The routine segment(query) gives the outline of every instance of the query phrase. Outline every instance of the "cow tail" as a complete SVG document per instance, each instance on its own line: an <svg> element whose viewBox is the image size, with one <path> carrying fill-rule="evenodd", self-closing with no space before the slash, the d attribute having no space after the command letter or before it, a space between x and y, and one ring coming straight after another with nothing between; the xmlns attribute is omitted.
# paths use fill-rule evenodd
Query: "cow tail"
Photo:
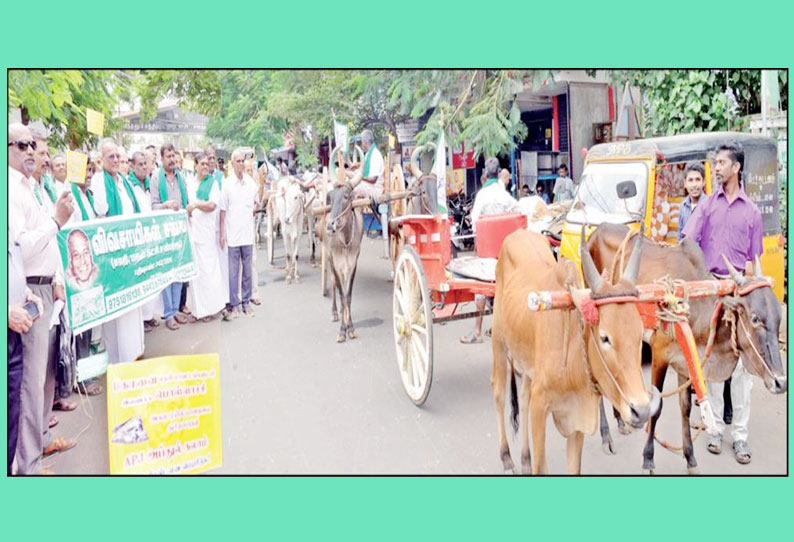
<svg viewBox="0 0 794 542"><path fill-rule="evenodd" d="M511 412L511 424L515 433L517 433L519 426L519 404L515 372L515 371L511 363L510 366L510 390L511 398L510 396Z"/></svg>

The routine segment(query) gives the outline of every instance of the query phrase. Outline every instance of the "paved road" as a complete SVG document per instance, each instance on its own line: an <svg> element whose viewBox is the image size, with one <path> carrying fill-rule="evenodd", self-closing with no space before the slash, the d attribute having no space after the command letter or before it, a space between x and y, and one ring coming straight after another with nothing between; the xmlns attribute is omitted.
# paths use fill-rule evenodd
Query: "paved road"
<svg viewBox="0 0 794 542"><path fill-rule="evenodd" d="M216 474L501 474L495 415L490 385L490 344L463 346L457 339L473 325L471 319L435 327L435 377L427 404L418 409L405 397L396 364L391 327L391 284L388 280L390 264L381 258L382 246L379 241L365 239L354 291L353 318L360 338L340 345L335 342L339 326L330 322L330 300L319 296L319 269L310 269L303 243L301 269L304 280L300 285L285 285L281 270L269 266L261 249L258 262L261 293L264 303L252 318L185 326L176 333L162 327L147 335L146 357L169 354L219 352L221 356L222 423L224 464ZM695 442L696 452L702 474L758 475L787 473L787 396L771 396L756 379L749 442L754 453L751 465L738 466L730 452L730 439L727 435L722 456L708 454L703 437ZM76 449L47 460L46 464L62 474L104 474L108 472L105 395L86 400L78 411L58 414L61 420L57 434L73 435L83 431ZM604 455L597 435L584 439L583 474L641 474L644 432L638 430L628 436L618 435L612 422L617 456ZM667 398L657 433L672 443L680 443L680 417L676 400ZM565 474L565 443L548 420L548 459L550 474ZM686 474L684 458L657 447L656 460L657 474ZM517 464L521 453L515 439L510 444ZM675 377L667 378L668 388L674 388Z"/></svg>

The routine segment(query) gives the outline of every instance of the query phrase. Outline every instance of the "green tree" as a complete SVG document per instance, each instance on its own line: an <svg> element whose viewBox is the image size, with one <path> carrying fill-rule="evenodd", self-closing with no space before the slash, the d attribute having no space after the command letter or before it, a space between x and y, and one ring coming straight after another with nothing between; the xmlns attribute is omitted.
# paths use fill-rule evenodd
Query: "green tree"
<svg viewBox="0 0 794 542"><path fill-rule="evenodd" d="M122 101L133 101L135 74L119 70L9 70L8 77L9 108L21 108L23 122L41 120L50 132L50 144L55 148L78 148L95 143L98 137L87 132L85 109L91 108L105 115L104 135L112 135L123 128L125 121L112 118L116 105Z"/></svg>
<svg viewBox="0 0 794 542"><path fill-rule="evenodd" d="M743 129L744 116L760 113L761 70L624 70L611 72L613 80L620 85L627 82L641 90L643 97L641 118L643 133L647 136L672 135L683 133ZM779 71L782 107L787 110L787 71Z"/></svg>

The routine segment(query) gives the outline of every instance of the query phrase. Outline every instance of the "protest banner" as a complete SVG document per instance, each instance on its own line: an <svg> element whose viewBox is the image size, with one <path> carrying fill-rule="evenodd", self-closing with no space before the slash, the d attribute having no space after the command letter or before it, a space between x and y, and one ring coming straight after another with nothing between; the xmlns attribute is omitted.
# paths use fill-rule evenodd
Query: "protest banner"
<svg viewBox="0 0 794 542"><path fill-rule="evenodd" d="M82 184L85 183L88 155L86 154L66 149L67 182Z"/></svg>
<svg viewBox="0 0 794 542"><path fill-rule="evenodd" d="M157 295L171 282L184 282L198 275L186 211L177 212L155 211L150 213L99 219L82 222L63 228L58 234L58 245L66 278L67 312L75 334L115 318L128 311L142 305Z"/></svg>
<svg viewBox="0 0 794 542"><path fill-rule="evenodd" d="M222 463L219 357L218 353L197 355L170 356L134 362L109 365L107 374L109 465L111 474L196 474L220 467Z"/></svg>
<svg viewBox="0 0 794 542"><path fill-rule="evenodd" d="M89 108L86 108L86 113L87 131L90 133L96 134L103 137L104 121L104 114Z"/></svg>

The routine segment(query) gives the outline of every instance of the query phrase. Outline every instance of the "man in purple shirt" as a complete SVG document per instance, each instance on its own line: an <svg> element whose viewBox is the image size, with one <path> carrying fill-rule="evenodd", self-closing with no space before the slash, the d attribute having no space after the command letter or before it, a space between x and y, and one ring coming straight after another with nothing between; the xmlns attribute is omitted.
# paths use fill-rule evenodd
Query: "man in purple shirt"
<svg viewBox="0 0 794 542"><path fill-rule="evenodd" d="M735 143L718 146L714 162L714 174L719 187L714 193L697 206L682 232L682 237L688 237L700 244L709 270L716 275L728 275L728 270L722 258L723 254L735 268L741 270L763 252L762 240L763 236L761 212L747 195L740 181L744 160L744 152L740 145ZM732 436L735 459L744 465L752 460L747 444L752 378L744 369L740 358L731 377L730 388L733 404ZM723 417L724 401L720 383L708 383L708 392L720 433L710 438L707 447L710 452L718 455L721 451L722 436L725 428Z"/></svg>

